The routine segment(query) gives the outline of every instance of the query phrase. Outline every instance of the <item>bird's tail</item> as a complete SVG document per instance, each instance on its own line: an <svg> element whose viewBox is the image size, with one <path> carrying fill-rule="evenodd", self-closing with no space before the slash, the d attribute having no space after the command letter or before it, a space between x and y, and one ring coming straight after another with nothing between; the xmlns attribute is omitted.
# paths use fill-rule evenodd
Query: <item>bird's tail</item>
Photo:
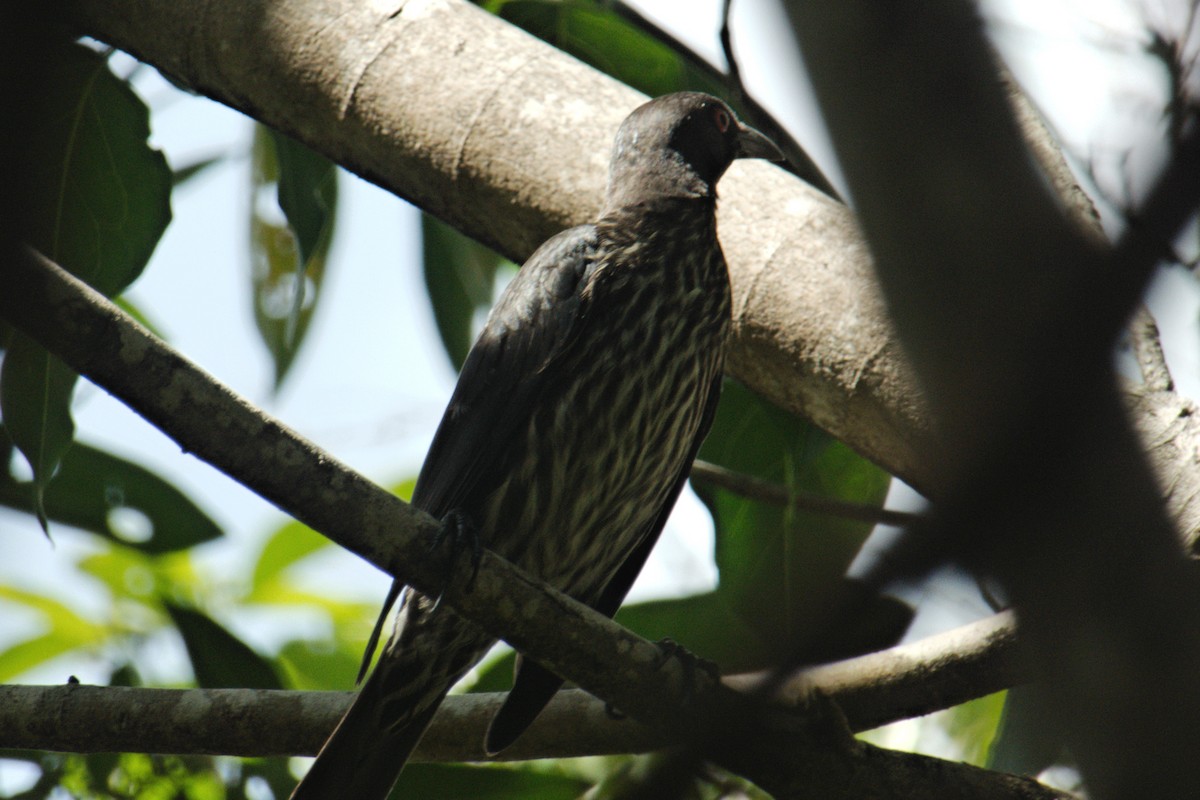
<svg viewBox="0 0 1200 800"><path fill-rule="evenodd" d="M384 670L376 669L361 688L352 705L322 748L307 774L293 791L290 800L386 800L411 754L419 742L446 693L445 688L431 696L404 698L413 702L413 711L396 715L394 707L387 722L382 715L388 704L382 688Z"/></svg>

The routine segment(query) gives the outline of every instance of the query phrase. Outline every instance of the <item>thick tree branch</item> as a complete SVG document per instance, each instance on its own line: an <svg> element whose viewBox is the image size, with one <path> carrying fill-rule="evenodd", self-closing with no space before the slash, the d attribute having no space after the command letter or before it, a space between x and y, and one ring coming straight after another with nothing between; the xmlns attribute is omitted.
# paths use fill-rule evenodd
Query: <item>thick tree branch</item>
<svg viewBox="0 0 1200 800"><path fill-rule="evenodd" d="M476 238L519 260L550 234L593 216L602 190L611 135L625 114L641 99L636 93L461 0L396 0L382 6L345 0L211 1L198 9L164 0L70 0L68 18L78 30L133 53L178 81L302 140L350 169L435 213ZM738 163L722 185L722 242L730 263L737 304L730 373L776 404L806 417L926 494L941 491L932 465L918 460L917 450L929 431L928 414L888 322L864 242L849 211L770 166ZM1091 208L1034 110L1012 83L1006 85L1024 136L1066 209L1085 227Z"/></svg>
<svg viewBox="0 0 1200 800"><path fill-rule="evenodd" d="M345 711L353 694L349 692L270 691L243 689L149 689L117 687L0 686L0 747L81 752L140 752L253 756L314 754ZM815 691L830 697L844 711L851 730L860 731L894 721L930 713L1021 683L1025 676L1017 658L1015 625L1010 614L1001 614L919 642L805 671L780 686L771 704L803 709ZM580 690L562 691L524 736L499 756L500 761L642 752L677 744L681 741L628 718L613 718L603 702ZM488 761L481 747L487 726L506 696L503 692L450 696L440 709L414 757L418 761ZM738 691L754 692L763 680L761 675L727 676L725 683ZM298 717L311 724L296 725Z"/></svg>
<svg viewBox="0 0 1200 800"><path fill-rule="evenodd" d="M188 450L346 548L416 587L434 593L442 589L444 602L541 663L664 734L692 744L700 753L783 797L817 794L824 797L899 796L894 787L922 787L923 797L949 797L991 786L991 797L1009 797L1032 782L914 755L889 753L854 741L835 719L762 709L756 698L735 692L699 671L689 675L675 658L662 663L660 649L583 605L542 585L492 553L484 551L471 592L463 589L467 576L458 572L444 588L440 585L444 567L427 547L437 524L427 516L352 472L200 371L97 293L32 251L21 247L0 270L0 315L75 369L122 400ZM316 723L300 715L296 725L308 728Z"/></svg>

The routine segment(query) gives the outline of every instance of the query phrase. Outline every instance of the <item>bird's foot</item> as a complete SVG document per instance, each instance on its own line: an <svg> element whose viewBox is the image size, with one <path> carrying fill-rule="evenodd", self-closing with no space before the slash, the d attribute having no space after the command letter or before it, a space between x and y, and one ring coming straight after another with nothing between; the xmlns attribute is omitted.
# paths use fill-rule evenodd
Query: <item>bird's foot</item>
<svg viewBox="0 0 1200 800"><path fill-rule="evenodd" d="M471 553L471 570L466 589L469 593L475 584L482 556L483 548L477 525L466 513L458 509L452 509L443 517L429 549L431 553L442 547L444 543L448 543L449 551L443 583L443 587L450 583L459 554L469 546ZM444 587L433 604L434 611L439 607L444 594Z"/></svg>
<svg viewBox="0 0 1200 800"><path fill-rule="evenodd" d="M685 700L691 700L696 692L697 685L696 678L698 673L703 673L709 677L712 682L719 682L721 678L719 666L715 662L699 657L676 642L668 638L660 639L656 644L660 652L657 668L661 669L673 658L679 661L683 672L683 680Z"/></svg>
<svg viewBox="0 0 1200 800"><path fill-rule="evenodd" d="M720 681L721 676L719 666L714 662L699 657L669 638L664 638L655 643L660 653L653 669L660 670L673 658L679 661L683 672L684 700L689 702L696 693L696 677L698 673L704 673L714 682ZM625 719L626 715L610 703L606 702L604 708L606 716L615 720Z"/></svg>

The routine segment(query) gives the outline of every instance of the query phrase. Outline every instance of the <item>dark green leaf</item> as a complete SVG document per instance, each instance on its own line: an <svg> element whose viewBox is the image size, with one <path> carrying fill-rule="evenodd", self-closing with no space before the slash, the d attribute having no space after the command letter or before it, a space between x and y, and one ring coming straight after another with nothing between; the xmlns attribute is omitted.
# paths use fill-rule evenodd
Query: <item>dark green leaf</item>
<svg viewBox="0 0 1200 800"><path fill-rule="evenodd" d="M269 662L219 624L203 613L164 600L164 605L183 638L199 686L203 688L238 688L279 689L284 688Z"/></svg>
<svg viewBox="0 0 1200 800"><path fill-rule="evenodd" d="M83 444L77 444L65 454L55 479L44 492L45 510L50 519L102 535L148 554L156 554L180 550L222 536L222 529L181 491L145 468ZM28 496L33 490L31 484L17 481L7 468L7 460L11 452L6 445L0 445L0 455L6 466L0 476L0 504L23 510L29 509ZM129 512L138 515L136 528L122 525L122 515Z"/></svg>
<svg viewBox="0 0 1200 800"><path fill-rule="evenodd" d="M47 536L49 531L45 497L46 489L72 443L75 426L70 413L70 401L78 375L26 335L18 332L14 334L0 367L0 410L7 435L25 457L33 473L33 479L14 500L16 507L34 512ZM6 458L4 469L5 480L9 480L9 462Z"/></svg>
<svg viewBox="0 0 1200 800"><path fill-rule="evenodd" d="M47 89L30 124L38 132L29 139L39 146L21 156L27 160L33 186L39 187L29 198L30 244L107 296L117 295L141 273L170 219L171 173L162 154L148 146L149 128L147 108L126 83L113 76L102 56L80 45L71 45L55 55L50 73L42 78Z"/></svg>
<svg viewBox="0 0 1200 800"><path fill-rule="evenodd" d="M41 78L41 91L29 120L31 149L21 155L31 188L23 207L29 244L109 297L118 294L140 274L170 219L170 172L161 153L149 147L148 109L125 83L112 75L103 56L80 45L68 45L45 62L52 66ZM14 442L33 467L34 477L29 499L44 528L47 524L41 497L74 436L69 407L75 376L63 365L24 337L14 337L8 346L0 390L0 408Z"/></svg>
<svg viewBox="0 0 1200 800"><path fill-rule="evenodd" d="M337 168L332 162L291 139L259 125L253 142L251 224L252 276L256 325L274 361L276 389L281 385L299 349L319 299L329 247L333 238L337 201Z"/></svg>
<svg viewBox="0 0 1200 800"><path fill-rule="evenodd" d="M724 94L724 87L703 70L697 68L669 47L596 2L563 2L559 0L501 0L484 4L488 9L524 30L646 94L655 96L683 90L704 91L719 95Z"/></svg>
<svg viewBox="0 0 1200 800"><path fill-rule="evenodd" d="M460 369L474 339L472 325L476 314L486 310L492 302L494 281L497 269L508 261L490 249L472 240L448 225L427 214L422 214L422 223L424 272L427 290L443 345L456 369Z"/></svg>

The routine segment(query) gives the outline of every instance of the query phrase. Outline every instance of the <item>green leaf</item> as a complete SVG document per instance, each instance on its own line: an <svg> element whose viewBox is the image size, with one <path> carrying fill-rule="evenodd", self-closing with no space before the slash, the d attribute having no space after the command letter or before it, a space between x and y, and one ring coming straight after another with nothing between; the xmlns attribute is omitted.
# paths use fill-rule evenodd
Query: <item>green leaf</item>
<svg viewBox="0 0 1200 800"><path fill-rule="evenodd" d="M199 686L205 688L239 688L279 689L284 688L269 662L218 623L203 613L164 600L164 605L183 638Z"/></svg>
<svg viewBox="0 0 1200 800"><path fill-rule="evenodd" d="M73 441L74 425L69 409L71 397L78 375L26 335L18 332L14 334L0 367L0 412L8 436L25 457L33 473L33 480L15 501L18 508L33 511L47 536L49 531L45 497L46 489ZM6 459L3 472L8 481L9 464Z"/></svg>
<svg viewBox="0 0 1200 800"><path fill-rule="evenodd" d="M23 199L28 241L35 248L107 296L118 294L141 273L170 219L170 172L161 153L149 147L148 110L131 89L108 70L104 57L81 45L68 45L45 62L52 65L41 78L41 90L30 119L21 121L32 129L30 151L21 154L32 191ZM31 465L35 476L30 495L34 512L48 532L42 496L75 432L69 409L75 374L23 336L12 337L0 379L0 410L14 441Z"/></svg>
<svg viewBox="0 0 1200 800"><path fill-rule="evenodd" d="M48 74L43 76L44 94L39 100L35 119L27 121L37 133L28 140L39 144L33 151L22 155L31 174L30 186L40 187L29 196L30 244L110 298L120 293L141 273L170 219L171 172L162 154L149 146L149 111L129 86L109 71L104 57L81 45L69 45L56 54Z"/></svg>
<svg viewBox="0 0 1200 800"><path fill-rule="evenodd" d="M961 704L946 711L944 721L946 733L956 742L961 750L961 761L978 766L985 766L988 762L990 752L999 730L1005 705L1006 693L1002 691Z"/></svg>
<svg viewBox="0 0 1200 800"><path fill-rule="evenodd" d="M101 535L149 554L157 554L184 549L223 536L221 528L183 492L145 468L84 444L76 444L64 456L55 479L44 492L45 512L50 519ZM31 485L16 481L6 468L0 475L0 504L23 510L27 508ZM0 443L0 458L7 462L11 450ZM136 526L122 525L122 515L132 515Z"/></svg>
<svg viewBox="0 0 1200 800"><path fill-rule="evenodd" d="M306 690L347 690L353 687L361 661L361 646L338 646L300 641L293 641L284 645L280 652L277 662L291 688Z"/></svg>
<svg viewBox="0 0 1200 800"><path fill-rule="evenodd" d="M275 389L279 388L294 361L316 307L324 275L328 251L333 235L337 202L337 169L333 163L298 143L263 126L257 126L252 148L252 195L250 229L251 234L252 278L256 326L272 357L275 369Z"/></svg>
<svg viewBox="0 0 1200 800"><path fill-rule="evenodd" d="M70 608L55 599L13 587L0 585L0 599L19 604L36 611L44 618L47 628L45 633L19 643L0 653L0 682L6 682L30 669L73 650L102 643L107 638L107 630L81 617Z"/></svg>
<svg viewBox="0 0 1200 800"><path fill-rule="evenodd" d="M721 575L718 593L730 612L750 630L738 633L740 640L753 636L773 648L777 657L785 657L798 642L806 642L830 608L858 589L844 581L843 575L873 527L868 524L757 502L697 481L696 490L713 515L716 532L716 562ZM863 503L881 504L891 477L814 426L772 406L735 382L727 381L713 428L701 449L699 457L734 470L814 494ZM817 652L843 654L851 647L844 641L821 641ZM861 633L853 630L849 638L857 641ZM713 624L727 624L719 614ZM893 639L903 627L888 634Z"/></svg>
<svg viewBox="0 0 1200 800"><path fill-rule="evenodd" d="M310 555L331 545L330 541L301 523L290 520L274 532L268 539L255 565L251 583L251 599L256 598L259 593L277 580L283 571Z"/></svg>
<svg viewBox="0 0 1200 800"><path fill-rule="evenodd" d="M456 369L460 369L474 339L473 323L478 313L485 311L492 304L495 275L498 269L509 262L497 253L467 237L429 214L422 214L424 276L436 323L445 349Z"/></svg>
<svg viewBox="0 0 1200 800"><path fill-rule="evenodd" d="M666 45L595 2L562 2L558 0L494 0L483 4L487 9L530 33L615 78L651 96L689 89L722 95L725 88Z"/></svg>

